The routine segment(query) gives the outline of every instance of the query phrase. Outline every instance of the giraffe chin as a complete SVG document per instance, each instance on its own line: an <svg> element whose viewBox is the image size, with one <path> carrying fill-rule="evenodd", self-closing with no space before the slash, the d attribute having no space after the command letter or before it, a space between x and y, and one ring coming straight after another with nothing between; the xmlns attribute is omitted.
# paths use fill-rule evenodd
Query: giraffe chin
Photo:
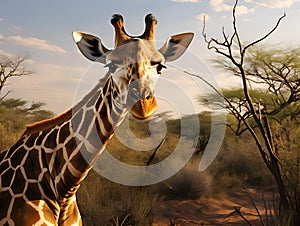
<svg viewBox="0 0 300 226"><path fill-rule="evenodd" d="M148 118L153 115L153 113L157 110L158 106L155 97L151 97L147 99L145 98L143 98L141 99L135 103L133 105L130 110L131 114L136 118L140 120L143 120Z"/></svg>

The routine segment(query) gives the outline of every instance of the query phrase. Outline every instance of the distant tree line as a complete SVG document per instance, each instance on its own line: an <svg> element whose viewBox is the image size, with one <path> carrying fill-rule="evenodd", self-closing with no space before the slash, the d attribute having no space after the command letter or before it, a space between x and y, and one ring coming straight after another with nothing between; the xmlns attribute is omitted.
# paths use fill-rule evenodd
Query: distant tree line
<svg viewBox="0 0 300 226"><path fill-rule="evenodd" d="M39 121L50 117L54 115L51 111L43 110L42 108L45 104L40 102L34 103L28 103L28 101L17 98L18 99L8 98L8 97L12 90L9 90L3 93L4 87L8 86L10 80L14 77L18 77L27 76L33 73L31 70L27 69L25 63L29 58L28 56L8 56L0 55L0 151L12 145L20 136L25 129L27 125L37 121Z"/></svg>

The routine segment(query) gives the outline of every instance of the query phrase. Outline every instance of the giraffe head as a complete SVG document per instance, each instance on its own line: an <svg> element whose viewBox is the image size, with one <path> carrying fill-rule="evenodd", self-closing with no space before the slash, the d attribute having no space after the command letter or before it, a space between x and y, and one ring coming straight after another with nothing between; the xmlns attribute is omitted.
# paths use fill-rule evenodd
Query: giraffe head
<svg viewBox="0 0 300 226"><path fill-rule="evenodd" d="M155 31L157 20L152 14L148 14L145 18L145 30L143 34L139 36L131 36L127 34L124 28L124 21L122 16L116 14L112 17L111 22L115 30L115 49L109 50L104 46L99 38L92 35L80 32L73 32L73 38L82 54L89 60L98 62L103 64L107 67L109 72L114 80L125 93L126 107L137 119L144 119L152 115L157 110L157 103L154 94L154 89L158 78L163 68L165 68L164 63L176 60L184 53L192 40L194 35L193 33L183 33L169 37L163 46L158 50L155 45Z"/></svg>

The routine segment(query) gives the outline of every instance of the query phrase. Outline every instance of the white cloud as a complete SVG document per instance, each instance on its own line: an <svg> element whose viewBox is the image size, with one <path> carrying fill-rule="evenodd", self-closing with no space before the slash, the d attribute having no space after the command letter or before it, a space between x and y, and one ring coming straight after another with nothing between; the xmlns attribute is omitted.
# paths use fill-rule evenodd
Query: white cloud
<svg viewBox="0 0 300 226"><path fill-rule="evenodd" d="M6 36L0 35L0 39L4 40L7 42L8 42L24 46L34 48L36 49L49 51L60 54L66 54L66 51L62 48L56 45L51 44L46 40L44 40L32 37L23 37L19 35L15 36Z"/></svg>
<svg viewBox="0 0 300 226"><path fill-rule="evenodd" d="M192 3L196 3L200 1L198 0L172 0L172 2L176 2L185 3L189 2Z"/></svg>
<svg viewBox="0 0 300 226"><path fill-rule="evenodd" d="M203 13L196 15L196 19L202 21L203 23L204 20L204 16L206 21L208 21L210 18L211 17L207 14Z"/></svg>
<svg viewBox="0 0 300 226"><path fill-rule="evenodd" d="M211 0L210 3L211 6L213 7L214 11L219 12L226 11L230 11L232 8L232 6L224 3L223 0Z"/></svg>
<svg viewBox="0 0 300 226"><path fill-rule="evenodd" d="M224 4L224 0L211 0L210 3L210 4L214 10L216 12L231 11L233 7L233 5L229 5L225 3ZM243 5L238 5L236 8L236 15L243 15L248 14L255 11L255 8L248 8L247 6ZM253 0L245 0L249 2Z"/></svg>
<svg viewBox="0 0 300 226"><path fill-rule="evenodd" d="M251 13L255 11L255 8L249 8L243 5L239 6L237 6L236 11L236 15L243 15Z"/></svg>
<svg viewBox="0 0 300 226"><path fill-rule="evenodd" d="M33 65L28 65L28 68L33 70L35 73L28 77L15 78L11 82L9 87L5 87L4 94L6 90L13 90L13 93L9 97L21 98L29 101L40 102L46 103L46 108L58 114L66 110L71 106L75 104L74 101L76 89L81 78L81 76L86 72L86 68L76 64L70 65L60 64L56 62L46 63L41 63L37 62ZM96 85L99 77L94 76L94 85L90 78L87 82L91 83L91 90L95 84ZM65 76L67 75L73 75L71 76Z"/></svg>

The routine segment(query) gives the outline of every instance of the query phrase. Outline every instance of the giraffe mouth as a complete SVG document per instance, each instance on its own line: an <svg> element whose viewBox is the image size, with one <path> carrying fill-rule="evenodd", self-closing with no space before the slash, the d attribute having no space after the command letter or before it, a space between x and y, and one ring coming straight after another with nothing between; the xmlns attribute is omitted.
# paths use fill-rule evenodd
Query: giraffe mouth
<svg viewBox="0 0 300 226"><path fill-rule="evenodd" d="M132 100L134 99L129 99L128 103L127 104L127 109L130 110L131 114L136 118L141 120L149 118L157 109L158 107L156 100L157 99L153 96L146 98L142 98L137 101Z"/></svg>

